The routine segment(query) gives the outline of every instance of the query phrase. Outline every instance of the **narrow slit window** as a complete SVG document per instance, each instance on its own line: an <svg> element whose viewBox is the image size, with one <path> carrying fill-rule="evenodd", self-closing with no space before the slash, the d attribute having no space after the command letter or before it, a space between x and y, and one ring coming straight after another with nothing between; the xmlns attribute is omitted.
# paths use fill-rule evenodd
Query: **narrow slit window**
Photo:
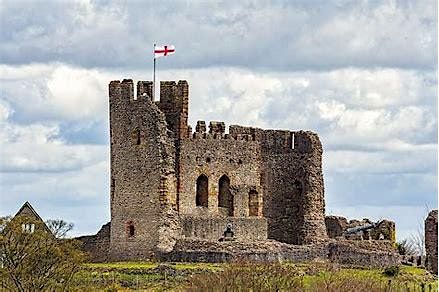
<svg viewBox="0 0 439 292"><path fill-rule="evenodd" d="M128 237L134 237L135 235L135 227L133 223L133 222L130 221L128 224L127 229L127 233Z"/></svg>

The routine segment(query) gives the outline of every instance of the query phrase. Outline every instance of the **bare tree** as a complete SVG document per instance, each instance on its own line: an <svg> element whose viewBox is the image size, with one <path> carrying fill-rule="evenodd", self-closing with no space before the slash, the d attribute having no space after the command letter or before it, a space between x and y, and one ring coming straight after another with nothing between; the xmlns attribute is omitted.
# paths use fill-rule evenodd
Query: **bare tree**
<svg viewBox="0 0 439 292"><path fill-rule="evenodd" d="M65 238L68 232L72 230L73 229L73 225L72 223L68 223L62 220L58 219L59 220L50 220L46 221L46 225L54 236L57 238Z"/></svg>

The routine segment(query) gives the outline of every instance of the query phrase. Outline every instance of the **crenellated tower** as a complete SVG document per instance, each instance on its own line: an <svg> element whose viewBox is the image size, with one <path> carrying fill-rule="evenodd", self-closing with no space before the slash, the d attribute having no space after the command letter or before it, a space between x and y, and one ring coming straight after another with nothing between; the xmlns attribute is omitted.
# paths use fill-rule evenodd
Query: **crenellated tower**
<svg viewBox="0 0 439 292"><path fill-rule="evenodd" d="M133 80L111 81L109 87L110 109L111 163L111 218L110 257L114 260L158 258L160 254L172 251L177 241L186 238L216 242L222 237L225 226L232 226L237 241L254 241L270 239L293 244L308 244L327 238L324 220L324 194L322 164L322 147L317 135L308 131L267 130L256 128L231 125L228 131L224 122L212 121L207 126L205 121L198 121L193 134L188 122L188 100L189 90L187 81L161 81L160 86L160 101L154 101L152 97L153 82L140 80L137 84L137 97L135 97Z"/></svg>
<svg viewBox="0 0 439 292"><path fill-rule="evenodd" d="M121 81L112 81L109 86L111 158L111 221L110 252L112 259L154 258L157 253L172 249L178 226L178 221L176 217L177 207L176 190L177 184L175 172L175 151L174 140L167 128L166 116L151 99L152 83L143 81L137 84L137 98L134 98L134 87L132 79Z"/></svg>

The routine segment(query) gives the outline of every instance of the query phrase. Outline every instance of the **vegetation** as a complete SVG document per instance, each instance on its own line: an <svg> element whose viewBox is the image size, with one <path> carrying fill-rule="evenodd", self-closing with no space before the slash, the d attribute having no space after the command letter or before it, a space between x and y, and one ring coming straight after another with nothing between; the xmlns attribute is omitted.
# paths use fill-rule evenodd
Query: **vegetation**
<svg viewBox="0 0 439 292"><path fill-rule="evenodd" d="M10 218L0 218L0 287L9 291L61 291L69 289L75 274L82 269L82 265L85 259L85 255L78 249L78 244L73 240L63 238L73 225L68 224L61 220L49 221L47 225L40 221L30 217L24 216L18 216L11 220Z"/></svg>
<svg viewBox="0 0 439 292"><path fill-rule="evenodd" d="M240 263L226 264L134 262L112 263L84 263L84 254L78 250L77 242L64 238L72 226L60 220L45 223L26 217L18 217L11 220L7 218L0 219L0 290L13 291L118 291L137 290L160 291L430 291L438 291L437 279L423 269L404 266L396 266L385 269L364 269L341 267L333 263L321 262L302 264L285 263L259 264Z"/></svg>
<svg viewBox="0 0 439 292"><path fill-rule="evenodd" d="M414 256L418 254L418 252L412 241L407 239L405 239L395 244L399 254L402 255Z"/></svg>
<svg viewBox="0 0 439 292"><path fill-rule="evenodd" d="M295 264L290 263L278 264L220 264L192 263L161 264L151 262L110 263L86 264L81 272L74 277L74 281L77 291L90 291L94 290L121 291L132 289L154 291L409 291L422 291L422 285L425 291L437 291L437 284L436 279L423 269L412 267L392 267L390 272L383 269L360 269L341 267L335 264L323 263Z"/></svg>

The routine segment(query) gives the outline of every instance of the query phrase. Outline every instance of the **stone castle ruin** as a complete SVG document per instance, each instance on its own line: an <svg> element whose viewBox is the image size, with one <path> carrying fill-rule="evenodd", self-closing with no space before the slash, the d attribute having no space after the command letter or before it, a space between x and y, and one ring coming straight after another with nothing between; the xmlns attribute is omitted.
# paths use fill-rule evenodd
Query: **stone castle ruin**
<svg viewBox="0 0 439 292"><path fill-rule="evenodd" d="M110 252L114 258L137 257L151 257L159 250L170 250L178 237L198 238L217 242L222 237L226 225L230 224L237 241L263 240L268 238L291 244L307 244L326 238L322 165L322 147L317 134L302 131L267 130L231 125L227 134L224 122L210 122L208 131L204 121L198 121L194 133L188 123L188 107L189 89L186 81L160 83L160 101L152 101L152 82L138 82L137 87L137 98L134 97L134 86L131 80L110 82L111 182L111 235Z"/></svg>
<svg viewBox="0 0 439 292"><path fill-rule="evenodd" d="M208 129L205 121L198 121L194 132L188 122L189 85L186 81L161 81L160 86L160 101L152 100L153 82L139 81L135 98L133 80L112 81L109 85L111 158L111 222L105 225L96 235L79 237L94 261L155 259L178 261L212 261L254 260L259 261L290 260L297 261L323 259L345 263L382 266L396 263L398 258L392 245L391 231L381 232L388 237L376 239L375 230L384 224L366 228L371 236L357 240L342 235L349 227L347 221L325 219L324 187L322 168L322 146L317 134L307 131L268 130L231 124L227 131L224 122L210 122Z"/></svg>

